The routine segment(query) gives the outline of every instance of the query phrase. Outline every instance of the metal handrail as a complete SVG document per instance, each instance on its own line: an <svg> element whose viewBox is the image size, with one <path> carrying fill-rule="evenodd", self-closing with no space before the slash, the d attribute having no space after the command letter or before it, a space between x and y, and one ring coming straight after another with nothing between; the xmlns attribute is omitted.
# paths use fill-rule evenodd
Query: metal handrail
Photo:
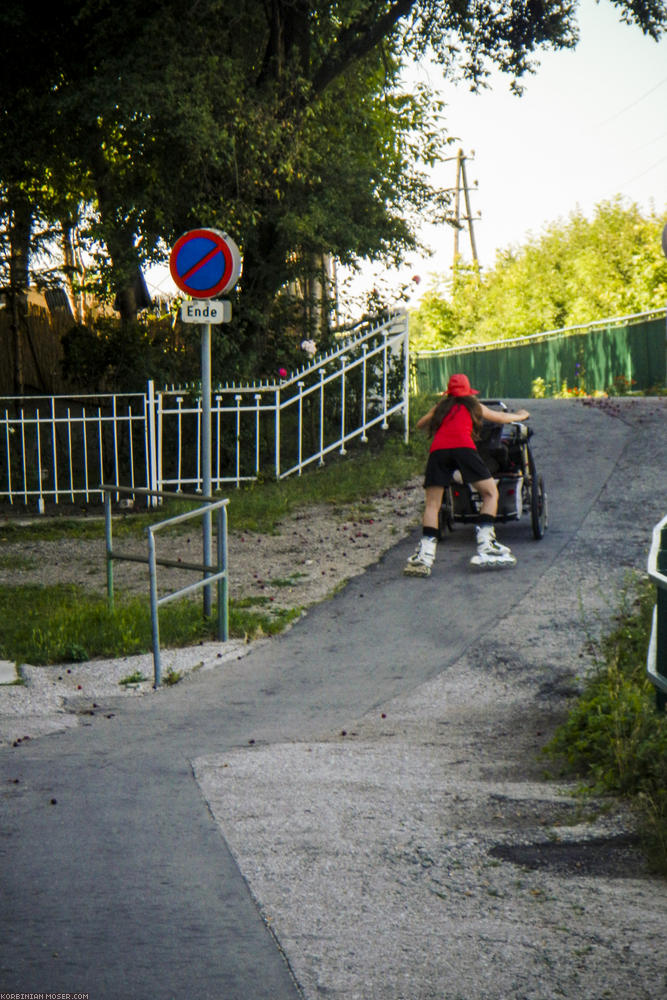
<svg viewBox="0 0 667 1000"><path fill-rule="evenodd" d="M649 553L647 569L649 578L656 584L656 604L653 611L652 626L647 657L647 673L656 690L656 703L659 710L664 711L667 704L667 576L663 570L667 571L667 516L653 528L652 543Z"/></svg>
<svg viewBox="0 0 667 1000"><path fill-rule="evenodd" d="M217 499L206 496L180 493L176 494L156 490L101 484L99 488L104 494L105 510L105 531L107 574L107 590L109 607L113 610L113 560L123 560L149 564L151 622L154 674L154 689L161 685L161 667L158 610L160 606L193 591L204 588L204 607L211 606L207 597L213 584L217 582L217 615L218 637L227 642L229 635L228 562L227 533L227 507L229 499ZM161 499L179 499L194 500L202 504L200 508L170 517L147 527L148 557L114 551L112 541L111 497L112 493L145 495ZM157 558L155 536L163 528L198 517L210 517L217 510L217 556L215 564L180 562L174 560ZM203 574L202 579L158 598L157 585L157 565L196 571Z"/></svg>

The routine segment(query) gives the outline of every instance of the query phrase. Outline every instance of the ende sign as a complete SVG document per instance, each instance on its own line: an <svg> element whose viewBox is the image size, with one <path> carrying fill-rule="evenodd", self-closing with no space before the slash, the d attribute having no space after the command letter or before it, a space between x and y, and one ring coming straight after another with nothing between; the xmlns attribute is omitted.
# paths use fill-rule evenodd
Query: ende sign
<svg viewBox="0 0 667 1000"><path fill-rule="evenodd" d="M227 301L205 300L183 302L181 306L181 318L183 322L188 323L219 324L231 322L231 303Z"/></svg>

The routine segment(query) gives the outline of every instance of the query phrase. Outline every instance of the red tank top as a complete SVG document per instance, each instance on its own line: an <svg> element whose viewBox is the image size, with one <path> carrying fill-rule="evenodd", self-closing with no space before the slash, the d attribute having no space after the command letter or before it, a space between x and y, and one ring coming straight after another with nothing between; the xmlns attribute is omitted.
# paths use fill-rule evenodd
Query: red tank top
<svg viewBox="0 0 667 1000"><path fill-rule="evenodd" d="M472 437L473 421L470 413L466 406L460 403L454 405L441 423L434 436L431 446L430 451L442 449L463 448L475 449L476 447Z"/></svg>

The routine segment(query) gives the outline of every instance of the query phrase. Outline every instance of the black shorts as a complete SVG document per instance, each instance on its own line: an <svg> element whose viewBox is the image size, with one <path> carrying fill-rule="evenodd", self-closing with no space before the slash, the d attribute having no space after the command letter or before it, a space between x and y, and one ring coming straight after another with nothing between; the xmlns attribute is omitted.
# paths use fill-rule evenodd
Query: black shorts
<svg viewBox="0 0 667 1000"><path fill-rule="evenodd" d="M429 454L425 473L424 488L432 486L439 486L446 487L451 483L454 473L459 470L464 483L475 483L492 477L486 465L476 450L470 448L437 449Z"/></svg>

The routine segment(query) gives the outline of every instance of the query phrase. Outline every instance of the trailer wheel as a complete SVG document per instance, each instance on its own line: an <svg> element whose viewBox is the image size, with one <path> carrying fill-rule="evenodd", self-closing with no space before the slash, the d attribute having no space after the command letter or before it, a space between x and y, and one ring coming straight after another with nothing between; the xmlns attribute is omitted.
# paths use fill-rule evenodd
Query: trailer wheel
<svg viewBox="0 0 667 1000"><path fill-rule="evenodd" d="M542 475L537 474L532 454L529 450L529 463L531 482L530 488L531 518L533 536L537 540L542 539L548 525L548 502Z"/></svg>
<svg viewBox="0 0 667 1000"><path fill-rule="evenodd" d="M439 530L441 540L444 540L446 531L453 531L454 527L454 521L453 500L450 486L446 487L443 494L443 499L439 514Z"/></svg>

